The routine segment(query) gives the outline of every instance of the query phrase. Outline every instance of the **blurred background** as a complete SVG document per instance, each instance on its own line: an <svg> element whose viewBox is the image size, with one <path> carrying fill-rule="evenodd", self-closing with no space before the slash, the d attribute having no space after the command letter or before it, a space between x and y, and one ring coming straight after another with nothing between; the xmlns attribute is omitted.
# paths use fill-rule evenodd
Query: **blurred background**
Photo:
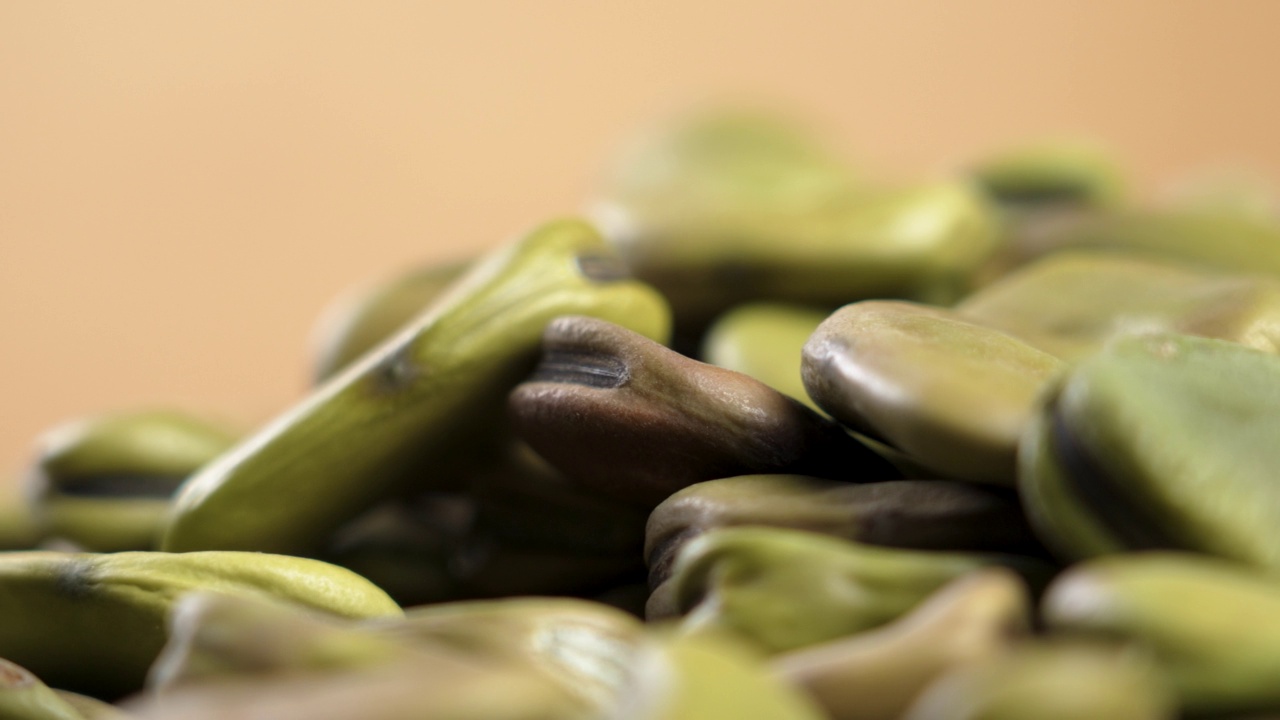
<svg viewBox="0 0 1280 720"><path fill-rule="evenodd" d="M1044 136L1085 135L1113 148L1141 194L1153 195L1190 173L1239 166L1280 181L1280 95L1275 92L1280 4L1266 0L1075 2L1005 0L838 2L722 0L473 2L169 1L96 3L39 1L0 3L0 487L19 472L37 435L52 424L88 413L149 406L181 407L250 429L297 399L310 379L309 335L317 314L336 294L423 262L472 255L549 218L578 212L616 146L647 124L694 105L727 101L769 105L819 128L856 163L899 178L944 173L989 150Z"/></svg>

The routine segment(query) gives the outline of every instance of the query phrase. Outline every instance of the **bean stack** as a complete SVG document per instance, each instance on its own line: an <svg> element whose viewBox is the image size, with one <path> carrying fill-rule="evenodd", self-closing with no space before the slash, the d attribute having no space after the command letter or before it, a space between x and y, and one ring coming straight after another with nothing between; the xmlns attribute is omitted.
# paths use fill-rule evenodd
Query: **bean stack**
<svg viewBox="0 0 1280 720"><path fill-rule="evenodd" d="M18 720L166 719L734 720L1154 720L1280 717L1280 333L1280 215L1263 189L1209 182L1162 204L1132 201L1116 163L1092 147L1062 142L1014 148L932 181L900 186L866 177L804 131L772 118L722 111L683 118L630 146L580 218L552 220L478 258L412 270L335 302L318 324L313 390L260 429L238 434L185 411L130 410L72 421L42 436L26 474L27 497L0 512L0 717Z"/></svg>

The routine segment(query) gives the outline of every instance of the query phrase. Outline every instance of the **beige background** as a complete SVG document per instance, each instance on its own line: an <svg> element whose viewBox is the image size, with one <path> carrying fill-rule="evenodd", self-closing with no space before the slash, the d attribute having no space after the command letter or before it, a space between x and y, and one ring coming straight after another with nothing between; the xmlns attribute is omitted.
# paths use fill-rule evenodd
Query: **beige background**
<svg viewBox="0 0 1280 720"><path fill-rule="evenodd" d="M1119 149L1142 190L1204 167L1245 162L1273 180L1280 177L1280 101L1276 42L1280 3L1261 1L1001 2L751 2L740 0L449 2L8 2L0 4L0 476L19 472L35 434L61 419L109 409L151 405L183 406L251 426L286 406L305 387L309 328L319 308L343 288L394 272L409 263L475 252L548 217L575 211L614 144L645 122L697 101L721 98L769 100L827 129L852 157L899 174L938 172L981 150L1022 137L1084 131Z"/></svg>

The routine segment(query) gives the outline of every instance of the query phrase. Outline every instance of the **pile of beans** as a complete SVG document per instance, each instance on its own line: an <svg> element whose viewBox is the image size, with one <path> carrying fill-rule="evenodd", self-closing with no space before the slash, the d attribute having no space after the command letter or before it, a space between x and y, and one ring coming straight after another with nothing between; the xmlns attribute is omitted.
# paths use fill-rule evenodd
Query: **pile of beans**
<svg viewBox="0 0 1280 720"><path fill-rule="evenodd" d="M557 219L469 261L415 269L335 302L318 325L314 389L268 424L245 436L183 411L136 410L71 421L43 436L26 475L28 502L0 510L0 718L86 720L94 718L789 719L883 720L1264 718L1280 709L1280 356L1280 211L1261 187L1208 181L1160 205L1131 200L1117 164L1092 146L1062 143L1014 148L925 183L897 186L865 177L808 134L772 118L725 112L683 118L637 142L619 159L583 218Z"/></svg>

